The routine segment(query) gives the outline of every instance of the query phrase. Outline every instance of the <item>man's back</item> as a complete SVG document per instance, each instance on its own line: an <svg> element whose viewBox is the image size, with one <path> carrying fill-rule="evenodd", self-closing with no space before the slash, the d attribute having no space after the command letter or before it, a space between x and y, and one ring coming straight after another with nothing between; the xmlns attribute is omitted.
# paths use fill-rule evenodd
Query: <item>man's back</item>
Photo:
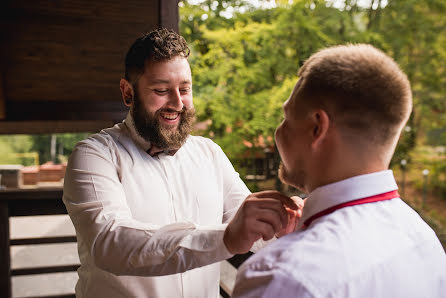
<svg viewBox="0 0 446 298"><path fill-rule="evenodd" d="M446 287L446 256L432 229L408 206L399 198L385 201L342 208L317 219L307 228L284 237L262 250L260 254L252 257L240 270L234 296L239 297L393 297L444 297L445 293L440 291Z"/></svg>

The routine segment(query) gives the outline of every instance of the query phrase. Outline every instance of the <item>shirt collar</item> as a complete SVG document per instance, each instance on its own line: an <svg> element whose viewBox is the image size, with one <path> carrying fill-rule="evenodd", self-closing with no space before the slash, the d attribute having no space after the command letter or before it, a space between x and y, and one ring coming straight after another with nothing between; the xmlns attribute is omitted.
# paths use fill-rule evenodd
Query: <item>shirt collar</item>
<svg viewBox="0 0 446 298"><path fill-rule="evenodd" d="M139 146L145 151L149 150L151 147L151 143L140 136L136 130L134 123L134 120L132 116L130 111L129 111L126 118L124 122L130 133L130 135L134 142Z"/></svg>
<svg viewBox="0 0 446 298"><path fill-rule="evenodd" d="M306 220L312 216L326 209L346 202L376 195L398 189L392 170L386 170L378 172L356 176L337 182L318 187L309 194L306 200L299 226L301 227Z"/></svg>

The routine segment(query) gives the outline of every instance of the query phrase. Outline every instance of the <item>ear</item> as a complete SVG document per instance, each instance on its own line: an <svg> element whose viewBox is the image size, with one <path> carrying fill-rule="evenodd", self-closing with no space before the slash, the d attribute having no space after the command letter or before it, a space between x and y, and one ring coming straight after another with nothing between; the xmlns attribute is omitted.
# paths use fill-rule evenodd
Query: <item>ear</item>
<svg viewBox="0 0 446 298"><path fill-rule="evenodd" d="M127 107L131 107L133 105L134 91L132 86L126 79L122 78L121 77L120 84L120 88L122 96L124 103Z"/></svg>
<svg viewBox="0 0 446 298"><path fill-rule="evenodd" d="M331 123L328 115L324 110L320 109L313 111L311 115L311 119L313 128L312 133L312 141L311 145L313 149L315 149L320 146L327 137L328 135L328 131Z"/></svg>

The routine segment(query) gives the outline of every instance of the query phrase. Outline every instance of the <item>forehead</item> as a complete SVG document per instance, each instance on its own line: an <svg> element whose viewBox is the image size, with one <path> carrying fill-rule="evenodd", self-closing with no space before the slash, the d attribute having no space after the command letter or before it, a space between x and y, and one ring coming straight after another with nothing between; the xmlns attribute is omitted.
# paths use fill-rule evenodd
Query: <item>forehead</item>
<svg viewBox="0 0 446 298"><path fill-rule="evenodd" d="M167 81L184 80L191 80L191 72L189 64L187 59L179 56L172 59L163 61L147 61L145 64L145 70L143 76L149 82L163 80Z"/></svg>
<svg viewBox="0 0 446 298"><path fill-rule="evenodd" d="M298 103L299 99L299 90L303 80L302 78L299 78L293 89L291 94L287 101L285 102L284 106L285 110L289 110L289 112L294 113L295 111L296 104Z"/></svg>

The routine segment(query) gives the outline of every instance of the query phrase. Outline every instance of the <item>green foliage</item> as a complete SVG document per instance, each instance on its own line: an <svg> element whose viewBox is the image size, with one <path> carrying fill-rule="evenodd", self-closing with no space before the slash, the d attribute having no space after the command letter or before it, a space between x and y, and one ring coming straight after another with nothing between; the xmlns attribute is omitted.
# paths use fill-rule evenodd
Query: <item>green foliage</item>
<svg viewBox="0 0 446 298"><path fill-rule="evenodd" d="M81 140L85 139L88 135L88 133L66 133L64 134L55 134L55 149L56 153L54 161L57 163L66 161L72 151L75 144ZM51 139L52 135L31 135L32 143L32 150L39 153L40 165L46 162L52 160L51 153Z"/></svg>
<svg viewBox="0 0 446 298"><path fill-rule="evenodd" d="M0 164L19 164L27 166L36 164L37 163L42 164L51 160L51 135L5 135L0 137ZM55 162L63 162L67 160L75 144L89 135L86 133L68 133L64 134L55 134L55 147L56 153L55 158Z"/></svg>
<svg viewBox="0 0 446 298"><path fill-rule="evenodd" d="M282 117L281 106L288 97L297 79L296 74L299 68L309 56L321 48L336 44L355 43L370 43L392 56L407 74L411 82L414 98L413 113L407 126L411 129L403 132L392 163L398 163L403 159L410 160L410 153L417 144L422 144L428 135L428 141L433 144L444 144L446 138L434 139L430 136L446 130L446 102L444 98L446 91L446 17L446 2L442 0L416 1L388 0L386 6L382 0L372 1L368 6L360 5L358 1L334 1L312 0L276 1L277 7L270 9L255 8L248 5L248 1L221 1L184 2L180 12L181 20L180 29L192 47L191 65L193 72L195 99L199 120L212 119L212 123L207 132L231 156L240 156L246 149L242 141L248 141L256 147L259 136L264 136L267 142L272 142L274 131ZM221 15L232 6L234 12L231 19Z"/></svg>
<svg viewBox="0 0 446 298"><path fill-rule="evenodd" d="M22 153L27 153L31 150L32 144L32 140L30 136L26 135L5 135L0 137L0 164L15 164L30 165L34 164L34 159L20 155Z"/></svg>

